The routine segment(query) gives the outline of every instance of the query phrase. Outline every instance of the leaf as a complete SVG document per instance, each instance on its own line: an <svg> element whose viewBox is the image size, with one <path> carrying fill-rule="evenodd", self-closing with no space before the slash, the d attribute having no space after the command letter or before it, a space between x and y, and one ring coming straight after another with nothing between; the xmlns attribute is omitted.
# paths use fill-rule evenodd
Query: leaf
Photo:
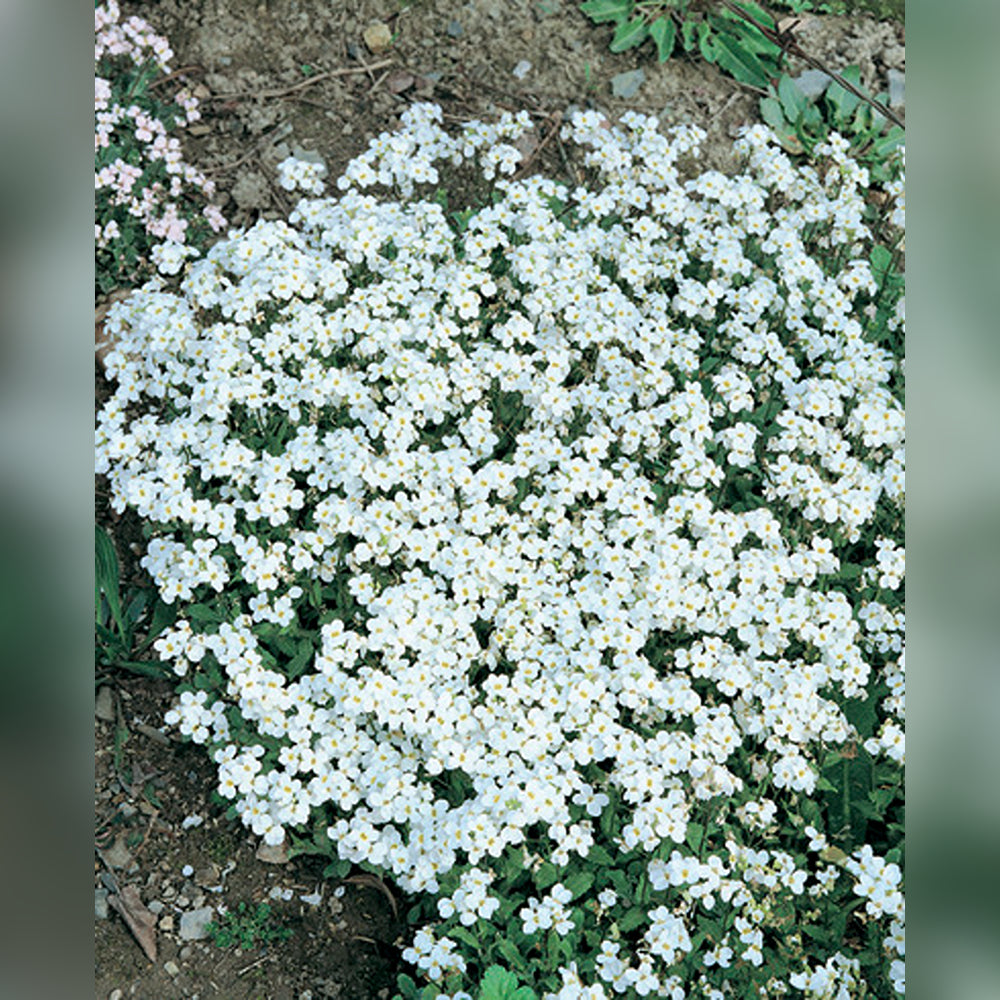
<svg viewBox="0 0 1000 1000"><path fill-rule="evenodd" d="M825 92L825 98L833 109L838 124L843 125L861 102L861 99L834 79ZM860 71L858 66L850 66L839 73L843 79L860 88Z"/></svg>
<svg viewBox="0 0 1000 1000"><path fill-rule="evenodd" d="M649 27L649 34L657 47L659 63L665 63L670 57L674 48L676 37L676 27L671 17L665 15L656 21Z"/></svg>
<svg viewBox="0 0 1000 1000"><path fill-rule="evenodd" d="M577 871L564 880L565 888L571 892L574 900L585 893L593 885L594 879L594 874L590 871Z"/></svg>
<svg viewBox="0 0 1000 1000"><path fill-rule="evenodd" d="M761 116L765 123L771 127L776 133L783 133L787 131L788 125L785 119L780 102L775 97L769 97L761 100L759 106Z"/></svg>
<svg viewBox="0 0 1000 1000"><path fill-rule="evenodd" d="M114 545L110 537L102 528L95 526L95 604L99 609L102 595L107 602L112 618L120 631L124 631L119 596L119 587L120 581L118 560Z"/></svg>
<svg viewBox="0 0 1000 1000"><path fill-rule="evenodd" d="M621 20L632 10L633 0L588 0L580 6L580 10L591 20L596 23L602 23Z"/></svg>
<svg viewBox="0 0 1000 1000"><path fill-rule="evenodd" d="M694 822L689 822L687 826L686 841L693 851L697 852L700 848L704 835L704 826Z"/></svg>
<svg viewBox="0 0 1000 1000"><path fill-rule="evenodd" d="M544 862L539 868L535 875L534 882L539 889L545 889L556 883L559 879L559 870L556 866L549 862Z"/></svg>
<svg viewBox="0 0 1000 1000"><path fill-rule="evenodd" d="M117 910L151 962L156 962L157 951L155 934L156 918L142 903L138 890L133 886L123 886L117 894L109 897L108 902Z"/></svg>
<svg viewBox="0 0 1000 1000"><path fill-rule="evenodd" d="M835 846L830 845L819 852L819 858L824 862L838 865L842 865L848 858L847 853Z"/></svg>
<svg viewBox="0 0 1000 1000"><path fill-rule="evenodd" d="M619 24L609 46L610 51L614 53L620 53L638 45L649 36L649 27L641 16Z"/></svg>
<svg viewBox="0 0 1000 1000"><path fill-rule="evenodd" d="M645 909L641 907L633 907L625 914L621 920L617 922L619 929L622 933L626 933L637 928L647 921L647 914Z"/></svg>
<svg viewBox="0 0 1000 1000"><path fill-rule="evenodd" d="M807 105L807 100L792 78L786 75L782 75L778 84L778 93L784 113L790 124L797 124L804 112Z"/></svg>
<svg viewBox="0 0 1000 1000"><path fill-rule="evenodd" d="M536 993L527 986L518 986L518 980L515 974L496 965L492 965L486 970L481 981L479 996L480 1000L536 1000Z"/></svg>
<svg viewBox="0 0 1000 1000"><path fill-rule="evenodd" d="M312 643L308 640L304 640L299 646L298 650L295 655L286 665L286 674L290 680L294 680L301 675L313 658L314 654Z"/></svg>
<svg viewBox="0 0 1000 1000"><path fill-rule="evenodd" d="M681 35L683 46L687 51L691 51L695 44L695 36L697 26L695 22L691 20L684 20L681 25Z"/></svg>

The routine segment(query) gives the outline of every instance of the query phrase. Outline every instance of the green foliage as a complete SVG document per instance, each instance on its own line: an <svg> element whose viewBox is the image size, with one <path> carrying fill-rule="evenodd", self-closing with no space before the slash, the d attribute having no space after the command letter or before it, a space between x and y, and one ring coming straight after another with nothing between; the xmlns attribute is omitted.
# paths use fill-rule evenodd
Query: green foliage
<svg viewBox="0 0 1000 1000"><path fill-rule="evenodd" d="M259 903L255 909L251 909L245 902L240 902L235 911L228 911L217 920L209 924L207 930L216 945L221 948L236 946L246 951L276 941L285 940L293 934L290 928L280 926L274 920L271 907L266 903Z"/></svg>
<svg viewBox="0 0 1000 1000"><path fill-rule="evenodd" d="M95 525L95 662L100 667L127 669L132 672L157 677L169 676L169 671L158 663L138 659L148 649L152 641L173 617L171 609L160 601L153 587L130 587L124 595L121 590L119 562L112 538L100 527ZM140 642L140 637L144 632L146 637Z"/></svg>
<svg viewBox="0 0 1000 1000"><path fill-rule="evenodd" d="M655 46L659 62L664 63L679 49L695 54L714 64L738 81L762 89L767 89L780 73L781 50L752 24L720 5L706 5L695 0L587 0L580 8L595 23L613 26L610 50L617 53L638 47L648 40ZM768 27L774 27L774 20L752 2L740 2L750 15Z"/></svg>
<svg viewBox="0 0 1000 1000"><path fill-rule="evenodd" d="M892 125L865 100L835 81L830 83L819 100L808 98L791 77L782 75L776 86L771 86L769 96L760 101L760 110L763 121L772 128L784 148L791 154L811 154L817 145L826 141L832 131L838 131L850 144L850 155L868 167L875 181L887 180L887 160L904 142L903 129ZM858 66L850 66L841 73L844 79L863 92ZM884 102L888 95L880 94L877 98Z"/></svg>

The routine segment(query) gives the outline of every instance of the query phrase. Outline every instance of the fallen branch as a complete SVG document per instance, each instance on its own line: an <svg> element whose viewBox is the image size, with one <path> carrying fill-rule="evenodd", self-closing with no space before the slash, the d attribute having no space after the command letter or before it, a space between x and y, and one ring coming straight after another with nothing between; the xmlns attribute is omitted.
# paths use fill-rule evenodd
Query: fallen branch
<svg viewBox="0 0 1000 1000"><path fill-rule="evenodd" d="M208 101L218 101L277 98L286 97L325 79L370 72L393 64L394 60L388 59L379 62L357 67L346 67L318 74L289 87L277 90L257 92L244 92L229 94L213 95L203 100Z"/></svg>

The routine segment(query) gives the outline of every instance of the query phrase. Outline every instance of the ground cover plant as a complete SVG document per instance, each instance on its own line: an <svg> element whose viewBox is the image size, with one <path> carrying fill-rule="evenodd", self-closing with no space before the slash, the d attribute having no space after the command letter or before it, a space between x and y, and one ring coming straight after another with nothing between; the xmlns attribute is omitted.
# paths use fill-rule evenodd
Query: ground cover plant
<svg viewBox="0 0 1000 1000"><path fill-rule="evenodd" d="M173 131L200 118L197 99L170 74L171 49L167 41L139 16L123 18L117 2L95 3L95 199L96 287L101 293L135 284L160 265L177 271L187 251L224 229L225 217L210 201L215 185L200 170L185 162L177 136ZM174 80L173 96L155 86Z"/></svg>
<svg viewBox="0 0 1000 1000"><path fill-rule="evenodd" d="M179 619L156 643L183 686L172 721L215 756L221 797L266 841L329 854L331 875L357 865L390 877L416 899L401 995L522 995L888 996L903 989L902 815L903 308L891 251L903 232L901 162L878 193L837 134L816 146L816 167L794 167L765 127L748 128L739 143L747 168L735 178L692 168L700 132L685 126L664 136L654 120L630 113L614 126L594 111L575 115L563 138L585 150L588 178L576 187L535 176L515 180L526 116L445 132L438 108L417 104L338 179L336 198L321 197L315 165L288 161L283 176L309 191L287 222L260 222L186 263L177 287L155 282L110 310L108 372L118 388L98 414L97 455L118 509L133 506L150 528L146 567ZM433 194L474 163L493 197L448 215Z"/></svg>

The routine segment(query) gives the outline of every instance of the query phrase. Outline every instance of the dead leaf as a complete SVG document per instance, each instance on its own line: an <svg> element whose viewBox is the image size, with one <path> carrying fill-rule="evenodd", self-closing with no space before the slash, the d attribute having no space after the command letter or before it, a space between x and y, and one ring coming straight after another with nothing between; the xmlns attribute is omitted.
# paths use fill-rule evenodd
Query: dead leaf
<svg viewBox="0 0 1000 1000"><path fill-rule="evenodd" d="M110 896L108 902L117 910L151 962L156 962L157 947L155 933L156 917L142 903L138 890L133 886L123 886L117 895Z"/></svg>
<svg viewBox="0 0 1000 1000"><path fill-rule="evenodd" d="M207 124L193 124L188 126L187 130L190 135L195 136L201 136L209 134L212 132L212 127Z"/></svg>
<svg viewBox="0 0 1000 1000"><path fill-rule="evenodd" d="M411 74L404 71L398 71L391 74L386 78L385 85L387 90L391 93L396 94L400 94L411 88L415 82L415 77Z"/></svg>

